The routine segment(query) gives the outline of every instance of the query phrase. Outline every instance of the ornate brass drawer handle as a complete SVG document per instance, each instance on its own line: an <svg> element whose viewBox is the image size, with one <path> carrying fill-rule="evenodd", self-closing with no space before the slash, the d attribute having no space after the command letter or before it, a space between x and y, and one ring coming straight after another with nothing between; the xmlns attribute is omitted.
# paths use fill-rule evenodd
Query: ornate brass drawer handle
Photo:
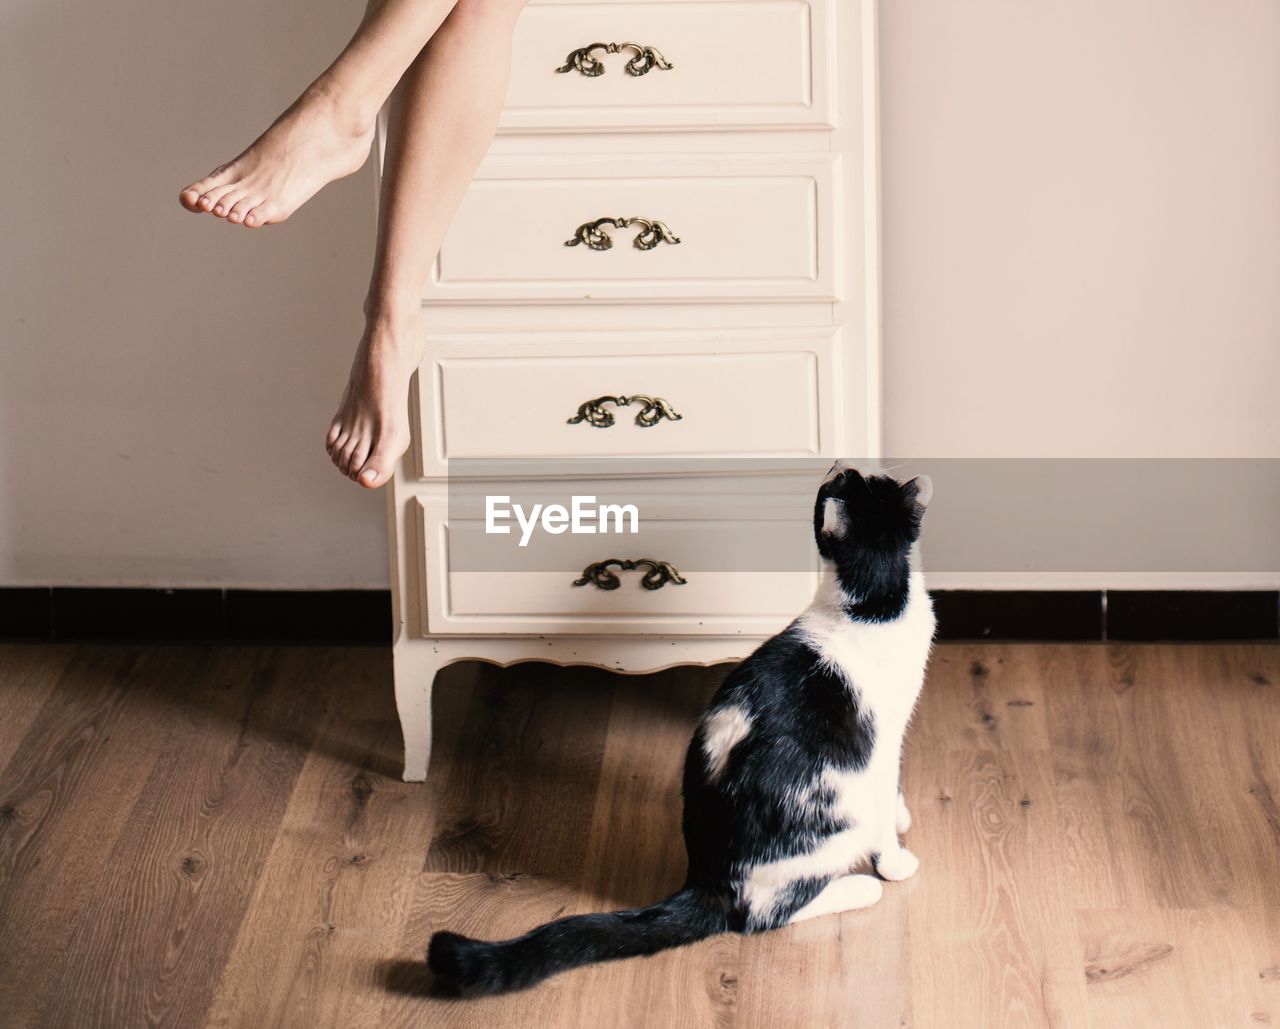
<svg viewBox="0 0 1280 1029"><path fill-rule="evenodd" d="M564 65L555 70L559 73L566 73L575 69L585 76L594 78L601 75L606 71L604 63L591 53L595 50L602 50L608 54L616 54L626 50L635 50L635 55L626 62L625 69L628 74L638 77L646 74L652 69L670 70L674 67L656 48L632 42L608 43L598 42L570 51Z"/></svg>
<svg viewBox="0 0 1280 1029"><path fill-rule="evenodd" d="M615 423L614 413L603 406L608 403L626 407L635 402L642 404L642 408L635 417L635 424L641 427L652 427L664 418L674 421L682 420L682 416L663 398L636 394L628 396L602 396L583 403L574 416L567 420L567 424L576 424L584 422L594 427L607 428Z"/></svg>
<svg viewBox="0 0 1280 1029"><path fill-rule="evenodd" d="M629 571L644 567L648 568L640 582L642 589L657 590L670 583L674 585L683 585L688 582L670 563L650 558L630 559L612 558L590 564L584 569L581 577L572 583L576 587L592 584L603 590L617 590L621 584L620 577L609 568L616 565L620 571Z"/></svg>
<svg viewBox="0 0 1280 1029"><path fill-rule="evenodd" d="M633 240L633 247L643 251L652 250L661 242L673 245L681 242L663 222L636 217L607 217L583 224L576 229L573 237L565 242L565 246L584 244L593 250L604 251L613 247L613 238L601 227L608 224L622 229L634 224L640 226L641 230Z"/></svg>

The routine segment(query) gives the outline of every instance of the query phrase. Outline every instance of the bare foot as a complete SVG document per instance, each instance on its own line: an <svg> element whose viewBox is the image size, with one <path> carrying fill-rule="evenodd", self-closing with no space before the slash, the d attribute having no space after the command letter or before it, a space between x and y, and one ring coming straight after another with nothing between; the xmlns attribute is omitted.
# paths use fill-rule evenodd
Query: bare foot
<svg viewBox="0 0 1280 1029"><path fill-rule="evenodd" d="M422 357L423 346L415 309L397 317L370 317L358 346L347 386L326 438L326 448L332 460L342 473L365 488L378 488L392 477L396 462L409 446L410 437L407 410L408 384Z"/></svg>
<svg viewBox="0 0 1280 1029"><path fill-rule="evenodd" d="M241 155L180 192L180 204L193 213L208 213L251 228L284 221L327 183L358 171L368 157L374 130L375 114L361 115L338 103L325 85L315 83Z"/></svg>

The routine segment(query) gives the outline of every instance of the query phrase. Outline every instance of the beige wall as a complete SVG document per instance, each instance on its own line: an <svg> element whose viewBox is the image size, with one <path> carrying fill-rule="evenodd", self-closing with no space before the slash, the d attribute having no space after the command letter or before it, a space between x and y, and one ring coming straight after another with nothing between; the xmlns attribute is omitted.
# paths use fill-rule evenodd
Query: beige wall
<svg viewBox="0 0 1280 1029"><path fill-rule="evenodd" d="M225 584L298 586L384 585L387 581L383 499L345 483L328 464L322 444L356 341L372 246L373 169L333 186L287 225L255 233L186 214L176 205L176 190L234 153L299 91L354 30L362 4L333 2L228 0L216 5L123 0L107 4L8 0L0 17L0 93L4 111L0 175L0 583Z"/></svg>
<svg viewBox="0 0 1280 1029"><path fill-rule="evenodd" d="M229 1L216 7L141 3L63 5L16 0L0 16L0 95L5 96L0 184L0 583L381 586L387 582L382 496L356 491L329 468L320 444L354 343L371 247L372 170L330 188L287 225L256 234L185 215L175 204L175 189L230 154L297 92L354 27L359 4ZM1065 0L882 0L886 446L895 455L1280 455L1280 115L1280 6L1271 1Z"/></svg>
<svg viewBox="0 0 1280 1029"><path fill-rule="evenodd" d="M890 453L917 456L1280 456L1280 6L1273 0L883 0L881 7L883 224L886 447Z"/></svg>

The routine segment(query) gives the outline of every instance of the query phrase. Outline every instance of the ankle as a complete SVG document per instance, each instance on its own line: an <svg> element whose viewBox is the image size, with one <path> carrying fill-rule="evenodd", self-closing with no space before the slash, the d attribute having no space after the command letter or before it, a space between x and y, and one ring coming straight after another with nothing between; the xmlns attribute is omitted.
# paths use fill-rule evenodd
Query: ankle
<svg viewBox="0 0 1280 1029"><path fill-rule="evenodd" d="M363 307L366 324L366 328L370 333L395 337L403 337L416 333L422 304L415 294L412 298L379 296L372 296L366 299Z"/></svg>
<svg viewBox="0 0 1280 1029"><path fill-rule="evenodd" d="M381 105L362 96L358 90L341 83L330 69L308 87L303 96L306 103L324 111L339 131L357 138L364 136L373 129Z"/></svg>

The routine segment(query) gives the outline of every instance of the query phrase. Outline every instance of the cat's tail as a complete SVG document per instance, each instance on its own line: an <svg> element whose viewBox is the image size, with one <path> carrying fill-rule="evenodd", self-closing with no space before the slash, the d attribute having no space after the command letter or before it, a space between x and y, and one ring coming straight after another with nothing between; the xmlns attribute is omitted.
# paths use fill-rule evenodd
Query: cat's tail
<svg viewBox="0 0 1280 1029"><path fill-rule="evenodd" d="M485 943L450 932L436 932L428 949L428 966L442 985L469 997L525 989L556 973L592 963L655 953L726 931L730 928L726 905L700 891L688 888L647 907L608 913L573 916L551 922L512 940Z"/></svg>

